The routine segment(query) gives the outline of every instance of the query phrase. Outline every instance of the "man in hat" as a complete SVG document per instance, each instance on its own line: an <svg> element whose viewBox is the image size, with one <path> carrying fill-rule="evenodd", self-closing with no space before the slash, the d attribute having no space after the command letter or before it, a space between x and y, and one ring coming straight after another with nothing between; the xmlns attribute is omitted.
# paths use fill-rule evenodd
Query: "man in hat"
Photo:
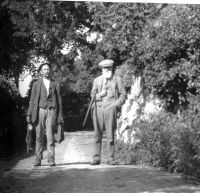
<svg viewBox="0 0 200 193"><path fill-rule="evenodd" d="M38 71L42 76L37 80L33 84L31 91L31 95L27 115L27 122L35 126L36 132L36 138L35 159L34 166L40 166L42 157L43 149L43 144L44 136L46 133L47 142L48 160L49 166L55 166L55 155L54 138L54 134L53 130L56 125L57 121L59 122L63 121L62 114L62 102L59 84L51 78L51 67L49 63L44 63L39 66Z"/></svg>
<svg viewBox="0 0 200 193"><path fill-rule="evenodd" d="M92 98L95 94L95 101L93 106L92 111L94 130L94 150L93 159L90 165L99 165L101 161L101 150L103 131L106 130L107 138L107 164L111 165L115 165L114 158L114 134L116 126L117 120L117 113L122 105L125 101L126 97L126 92L122 82L121 78L114 75L113 71L113 67L114 61L109 59L106 59L99 63L102 70L102 75L98 77L94 80L93 87L91 93Z"/></svg>

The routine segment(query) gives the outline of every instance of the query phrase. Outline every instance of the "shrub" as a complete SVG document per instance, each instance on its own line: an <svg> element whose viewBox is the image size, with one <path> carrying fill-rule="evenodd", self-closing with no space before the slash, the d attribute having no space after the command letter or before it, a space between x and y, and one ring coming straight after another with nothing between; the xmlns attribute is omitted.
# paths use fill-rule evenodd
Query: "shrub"
<svg viewBox="0 0 200 193"><path fill-rule="evenodd" d="M24 117L25 113L23 109L23 100L20 95L17 88L15 86L12 82L13 81L8 81L4 76L0 75L0 98L1 96L0 105L0 141L1 145L0 152L0 156L4 154L8 154L13 152L15 148L24 143L25 139L25 137L24 136L24 141L22 141L23 137L24 134L25 136L25 121Z"/></svg>
<svg viewBox="0 0 200 193"><path fill-rule="evenodd" d="M116 148L115 157L119 160L129 164L143 164L151 166L164 168L166 170L172 172L180 172L187 175L200 179L200 111L199 111L197 99L195 99L196 103L190 105L189 109L185 110L179 114L174 114L163 112L156 116L152 117L150 122L146 121L140 122L139 127L139 131L136 136L140 142L134 145L132 144L124 144L118 140L116 143Z"/></svg>

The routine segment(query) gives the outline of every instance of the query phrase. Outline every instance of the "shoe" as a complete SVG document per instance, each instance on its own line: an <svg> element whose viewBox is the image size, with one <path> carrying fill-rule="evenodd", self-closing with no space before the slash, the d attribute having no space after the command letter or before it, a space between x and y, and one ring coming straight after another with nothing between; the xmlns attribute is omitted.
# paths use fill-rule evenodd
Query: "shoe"
<svg viewBox="0 0 200 193"><path fill-rule="evenodd" d="M37 154L39 155L35 155L34 166L41 166L41 154Z"/></svg>
<svg viewBox="0 0 200 193"><path fill-rule="evenodd" d="M96 161L94 160L89 164L92 165L100 165L100 161Z"/></svg>
<svg viewBox="0 0 200 193"><path fill-rule="evenodd" d="M56 166L55 160L54 156L52 156L48 155L48 162L49 166L52 166L50 167L55 166Z"/></svg>
<svg viewBox="0 0 200 193"><path fill-rule="evenodd" d="M118 163L116 161L112 160L108 161L107 160L107 165L117 165Z"/></svg>
<svg viewBox="0 0 200 193"><path fill-rule="evenodd" d="M41 166L41 161L36 161L35 163L34 161L34 166Z"/></svg>
<svg viewBox="0 0 200 193"><path fill-rule="evenodd" d="M50 161L52 162L49 162L49 166L51 167L56 166L56 163L54 161Z"/></svg>

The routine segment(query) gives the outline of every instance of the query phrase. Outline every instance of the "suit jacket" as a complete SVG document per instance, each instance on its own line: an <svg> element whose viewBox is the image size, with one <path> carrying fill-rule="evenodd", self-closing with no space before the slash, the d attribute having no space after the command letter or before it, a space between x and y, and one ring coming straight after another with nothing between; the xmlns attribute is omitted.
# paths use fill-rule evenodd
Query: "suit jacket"
<svg viewBox="0 0 200 193"><path fill-rule="evenodd" d="M41 87L43 82L42 78L41 78L34 82L32 87L31 94L27 116L29 116L31 117L31 121L33 124L36 123L38 117L39 101ZM60 87L58 83L53 80L51 80L50 83L49 91L49 95L51 94L53 98L53 106L55 110L55 117L53 121L53 124L56 124L57 117L62 117L63 113L62 108L62 99L60 91Z"/></svg>
<svg viewBox="0 0 200 193"><path fill-rule="evenodd" d="M114 96L116 104L116 105L118 108L119 109L125 101L126 97L126 92L121 78L113 75L112 80L111 78L111 83L112 89L114 92ZM95 102L97 106L101 106L103 102L101 97L100 94L102 90L103 84L104 79L102 75L98 77L94 80L93 87L91 93L91 97L92 97L96 94L95 98Z"/></svg>

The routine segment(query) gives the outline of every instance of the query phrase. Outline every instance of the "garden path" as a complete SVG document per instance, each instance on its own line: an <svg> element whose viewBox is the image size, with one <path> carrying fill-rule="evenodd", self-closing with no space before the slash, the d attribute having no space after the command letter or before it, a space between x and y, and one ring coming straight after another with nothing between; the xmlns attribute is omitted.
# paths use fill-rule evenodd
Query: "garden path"
<svg viewBox="0 0 200 193"><path fill-rule="evenodd" d="M1 168L0 189L0 193L71 193L200 193L200 186L191 184L183 179L180 175L171 174L152 168L127 165L108 166L105 162L105 157L103 155L102 164L98 166L90 166L89 162L91 161L92 153L92 137L93 133L88 131L81 131L70 133L65 132L65 140L61 143L56 145L56 159L57 167L49 167L46 160L46 150L44 153L44 157L41 167L33 167L34 156L33 155L25 157L16 157L12 160L7 162L2 165L2 161L0 162L2 166ZM105 156L105 138L104 138L102 153Z"/></svg>

